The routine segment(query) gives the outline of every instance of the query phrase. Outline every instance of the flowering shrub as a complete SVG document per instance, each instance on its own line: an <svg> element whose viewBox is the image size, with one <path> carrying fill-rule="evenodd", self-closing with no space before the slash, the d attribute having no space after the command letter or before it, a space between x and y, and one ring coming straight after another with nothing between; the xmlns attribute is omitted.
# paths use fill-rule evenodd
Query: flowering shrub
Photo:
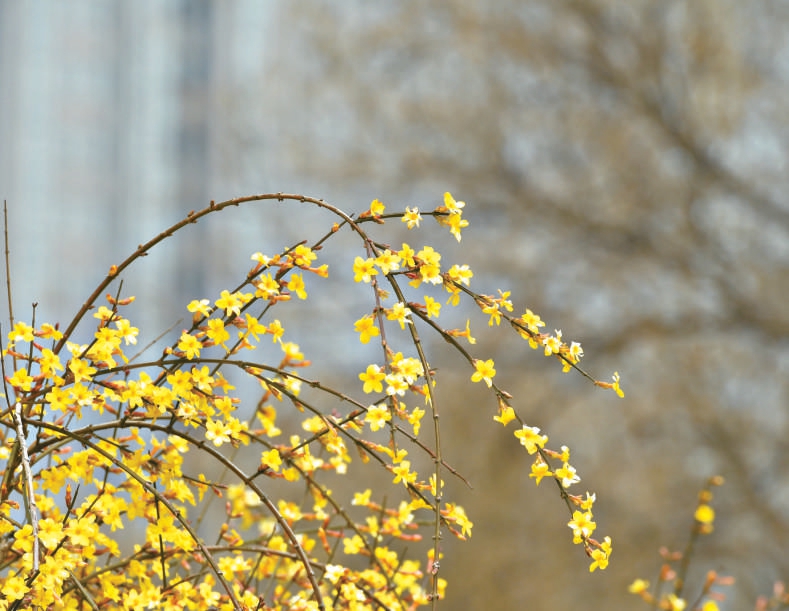
<svg viewBox="0 0 789 611"><path fill-rule="evenodd" d="M390 245L373 239L370 228L396 221L415 231L430 216L460 241L465 226L464 204L446 193L442 205L427 213L412 207L392 214L377 200L355 217L321 200L290 194L255 195L222 202L192 213L114 266L67 326L12 321L3 352L6 407L0 421L0 451L4 460L0 493L0 609L356 609L410 609L438 603L447 585L439 574L444 532L465 540L474 526L460 504L444 498L444 477L459 476L442 453L436 376L425 351L422 336L435 332L455 349L471 383L484 383L496 399L494 422L509 427L527 453L533 480L553 479L568 514L572 538L590 557L590 570L605 569L612 551L610 537L595 538L594 494L569 492L580 480L566 445L552 450L544 433L520 419L511 395L497 385L495 361L475 353L470 318L462 329L442 326L442 310L472 303L497 327L503 320L533 348L622 397L618 373L611 382L598 381L578 366L584 352L579 343L564 341L561 331L545 333L542 319L529 309L515 316L509 290L486 296L471 289L473 273L468 264L447 264L432 246ZM123 311L135 298L123 295L121 277L124 270L182 227L230 207L264 200L301 202L332 212L336 222L313 245L302 241L278 253L252 254L252 266L236 284L213 299L200 296L187 305L192 320L158 356L130 355L140 333ZM355 283L370 287L370 305L353 324L354 341L380 346L380 354L358 374L356 393L341 392L336 384L304 374L309 362L277 315L293 301L307 300L312 283L331 281L328 265L318 261L322 250L339 231L352 231L359 240L359 252L347 265ZM353 483L353 458L378 466L377 488L334 494L344 475ZM240 375L255 381L259 396L251 418L244 417L231 378ZM91 326L91 341L82 345L73 339L79 324ZM260 357L263 342L278 349L276 359ZM221 521L209 520L220 498ZM394 351L395 336L410 349ZM419 470L418 459L428 458L429 468ZM301 430L291 427L296 414Z"/></svg>

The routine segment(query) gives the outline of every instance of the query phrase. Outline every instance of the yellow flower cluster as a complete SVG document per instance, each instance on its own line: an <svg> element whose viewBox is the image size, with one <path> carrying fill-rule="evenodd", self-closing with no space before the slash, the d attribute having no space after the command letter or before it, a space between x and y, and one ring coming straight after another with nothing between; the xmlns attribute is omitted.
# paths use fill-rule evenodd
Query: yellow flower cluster
<svg viewBox="0 0 789 611"><path fill-rule="evenodd" d="M371 246L371 257L356 257L353 267L354 282L371 284L379 298L389 295L379 287L384 278L394 287L400 301L391 306L381 305L355 322L354 327L363 345L379 336L384 343L383 318L397 322L402 330L419 318L440 332L449 341L462 337L473 345L476 341L471 334L469 320L464 329L442 329L434 320L440 317L440 306L432 296L425 295L423 301L404 301L396 277L402 274L410 280L409 285L417 289L422 283L441 284L450 296L447 304L458 306L462 292L468 294L488 317L488 326L499 326L503 317L533 349L542 348L546 356L559 358L565 372L575 368L590 378L578 365L584 353L580 343L574 341L566 343L559 329L552 334L540 332L545 323L529 308L519 317L514 317L510 291L498 290L498 296L477 294L469 289L473 273L467 265L454 265L444 273L441 269L441 255L428 245L417 251L404 242L401 250L394 252L387 248L379 251ZM545 477L552 477L565 489L581 480L569 461L569 450L565 447L559 452L546 449L547 436L541 435L539 429L522 424L522 428L514 433L529 453L535 456L531 474L537 484ZM611 540L607 536L601 542L591 537L596 527L591 510L595 496L587 494L586 500L569 494L565 496L572 518L568 525L572 529L574 542L583 545L592 560L590 571L606 568L611 552ZM467 357L474 370L471 376L472 382L483 382L497 393L500 409L494 419L505 425L517 418L514 409L508 404L508 395L494 385L496 370L493 359L477 359L460 349ZM412 383L388 372L392 364L386 363L382 366L373 363L359 376L365 393L382 392L385 380L387 395L402 395ZM469 225L461 216L465 205L446 192L443 205L432 211L438 223L450 226L452 232L460 241L460 229ZM368 407L366 420L374 431L384 427L391 419L396 410L382 403ZM422 217L417 208L407 208L400 218L411 229L418 227ZM366 215L383 224L384 205L375 199ZM625 396L619 385L619 373L614 373L614 383L595 381L595 385L613 390L621 397ZM398 481L408 482L409 466L392 467ZM559 459L561 464L552 469L550 459Z"/></svg>
<svg viewBox="0 0 789 611"><path fill-rule="evenodd" d="M392 248L373 240L362 227L398 217L411 231L430 215L460 242L465 204L445 192L443 202L428 213L411 206L401 213L389 213L379 199L355 219L320 200L276 194L267 199L293 199L331 210L339 219L328 235L310 247L305 241L274 255L252 254L253 265L237 288L222 290L216 299L199 298L188 303L189 322L156 357L130 356L124 351L138 343L139 331L121 313L134 299L107 296L107 306L88 303L69 326L13 324L3 351L9 407L0 419L0 456L5 462L0 491L0 561L0 609L17 608L242 609L415 609L443 596L447 584L438 574L441 549L436 530L445 529L461 539L469 538L474 524L460 505L444 500L442 472L451 471L440 451L434 377L418 333L431 328L454 347L470 365L472 382L484 382L498 397L498 423L521 422L515 435L533 458L531 478L554 477L564 489L580 481L566 449L548 450L546 435L522 423L509 403L510 395L496 386L494 359L476 358L466 348L475 344L468 318L463 328L441 327L442 305L457 307L465 295L483 311L491 327L506 319L533 347L561 360L566 370L576 367L583 353L579 344L539 332L544 323L530 309L516 319L508 290L493 297L471 291L472 270L465 264L448 265L432 246ZM301 374L310 363L272 310L293 300L307 300L311 279L328 277L328 266L316 264L322 243L347 224L363 239L365 254L352 260L353 281L373 289L374 306L353 323L362 345L378 337L384 354L358 375L364 400ZM392 490L374 491L388 502L375 502L371 489L354 495L350 504L334 496L330 482L348 473L353 449L363 462L377 463L401 499L392 502ZM592 558L591 570L606 568L611 551L610 539L594 540L593 496L566 495L574 538ZM254 410L243 410L242 393L234 394L237 374L251 378L259 397ZM213 204L157 238L161 240L186 223L249 198ZM421 461L402 447L404 440L429 456L430 473L420 474ZM137 530L142 536L132 549L120 545L117 532ZM434 446L420 438L423 417L431 412ZM429 565L422 567L403 551L424 545ZM396 352L387 333L408 336L412 348ZM711 527L712 509L700 503L696 520ZM594 382L622 394L617 373L613 383ZM95 324L87 334L83 317L92 310ZM74 341L79 322L87 343ZM126 266L112 266L108 283ZM327 395L343 407L325 408ZM269 481L283 492L271 498ZM146 253L142 245L131 260ZM28 518L17 510L25 503Z"/></svg>
<svg viewBox="0 0 789 611"><path fill-rule="evenodd" d="M520 430L513 432L529 454L535 456L530 475L538 486L544 477L553 477L564 490L581 480L575 469L570 463L570 449L566 446L562 446L560 452L546 448L548 437L540 432L540 428L528 426L524 424ZM610 537L606 536L601 542L591 537L596 528L592 510L597 495L587 492L585 497L569 494L564 495L572 514L572 519L567 523L573 532L573 543L582 544L592 561L590 571L606 569L612 550ZM515 417L504 419L501 412L496 420L505 424ZM560 461L561 466L551 470L550 460ZM513 408L505 405L499 411L504 412Z"/></svg>

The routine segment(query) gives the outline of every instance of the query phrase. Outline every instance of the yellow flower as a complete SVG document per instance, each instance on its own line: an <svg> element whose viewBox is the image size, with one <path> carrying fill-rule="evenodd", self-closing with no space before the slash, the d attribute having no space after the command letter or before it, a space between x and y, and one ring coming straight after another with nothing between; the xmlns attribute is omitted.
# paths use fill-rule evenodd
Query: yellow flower
<svg viewBox="0 0 789 611"><path fill-rule="evenodd" d="M485 361L474 359L474 365L476 370L474 374L472 374L471 379L474 382L478 382L484 380L488 387L492 387L492 378L496 375L496 371L494 367L494 362L491 358Z"/></svg>
<svg viewBox="0 0 789 611"><path fill-rule="evenodd" d="M230 441L230 437L228 427L220 420L214 420L209 418L206 422L206 431L205 435L207 440L211 441L217 448Z"/></svg>
<svg viewBox="0 0 789 611"><path fill-rule="evenodd" d="M5 596L8 601L14 601L23 598L29 590L29 588L26 584L25 579L17 576L6 578L0 592Z"/></svg>
<svg viewBox="0 0 789 611"><path fill-rule="evenodd" d="M212 310L208 299L203 299L201 300L194 300L189 303L187 307L188 311L194 313L198 313L207 318L210 316Z"/></svg>
<svg viewBox="0 0 789 611"><path fill-rule="evenodd" d="M599 387L610 389L614 390L619 397L622 398L624 397L624 393L621 388L619 383L620 379L618 372L614 372L613 377L614 382L610 383L601 381L595 381L594 384Z"/></svg>
<svg viewBox="0 0 789 611"><path fill-rule="evenodd" d="M39 537L43 545L49 550L55 549L61 542L65 535L63 531L61 523L50 518L44 518L39 523ZM65 469L60 469L60 471L65 471Z"/></svg>
<svg viewBox="0 0 789 611"><path fill-rule="evenodd" d="M295 293L300 299L305 300L307 299L307 293L305 289L305 285L301 274L293 274L290 279L287 285L290 291Z"/></svg>
<svg viewBox="0 0 789 611"><path fill-rule="evenodd" d="M117 319L115 324L120 334L120 336L124 341L126 345L137 343L137 336L140 332L136 327L132 327L129 321L125 319Z"/></svg>
<svg viewBox="0 0 789 611"><path fill-rule="evenodd" d="M482 312L490 316L489 322L489 326L493 326L494 324L499 327L500 323L501 315L498 303L492 303L482 308Z"/></svg>
<svg viewBox="0 0 789 611"><path fill-rule="evenodd" d="M715 517L715 513L712 507L706 504L700 504L695 511L694 518L699 522L706 525L711 525L713 522Z"/></svg>
<svg viewBox="0 0 789 611"><path fill-rule="evenodd" d="M454 284L444 282L444 286L445 290L450 294L450 297L448 298L446 303L452 305L453 307L458 305L460 301L460 290Z"/></svg>
<svg viewBox="0 0 789 611"><path fill-rule="evenodd" d="M372 431L376 431L385 426L385 423L391 420L391 414L389 409L384 403L379 405L371 405L368 409L365 418L365 422L369 423Z"/></svg>
<svg viewBox="0 0 789 611"><path fill-rule="evenodd" d="M520 439L520 443L524 446L529 454L535 454L538 448L543 448L548 441L548 437L545 435L540 435L540 429L536 427L530 427L526 425L523 425L522 429L514 432L515 436Z"/></svg>
<svg viewBox="0 0 789 611"><path fill-rule="evenodd" d="M18 341L31 342L34 338L34 331L33 327L23 322L17 322L9 334L9 340L13 343Z"/></svg>
<svg viewBox="0 0 789 611"><path fill-rule="evenodd" d="M635 594L639 594L648 590L649 586L649 581L645 580L639 578L634 580L628 587L628 592Z"/></svg>
<svg viewBox="0 0 789 611"><path fill-rule="evenodd" d="M259 335L267 332L266 326L259 322L259 320L249 314L245 314L246 324L247 331L245 335L252 335L255 340L259 340Z"/></svg>
<svg viewBox="0 0 789 611"><path fill-rule="evenodd" d="M357 282L371 283L372 276L378 275L378 271L375 267L375 260L371 258L363 259L361 257L357 256L354 261L353 267L354 277L354 281Z"/></svg>
<svg viewBox="0 0 789 611"><path fill-rule="evenodd" d="M614 382L612 388L620 398L624 398L624 393L621 388L619 384L620 378L618 372L615 372L613 376Z"/></svg>
<svg viewBox="0 0 789 611"><path fill-rule="evenodd" d="M387 385L386 394L390 396L396 395L403 396L409 387L409 383L401 373L390 373L385 376L385 381Z"/></svg>
<svg viewBox="0 0 789 611"><path fill-rule="evenodd" d="M302 519L303 515L298 505L298 504L280 499L278 502L278 508L280 512L286 520L290 524Z"/></svg>
<svg viewBox="0 0 789 611"><path fill-rule="evenodd" d="M539 333L539 327L545 326L545 323L541 320L539 316L535 314L529 309L527 309L521 318L522 323L531 331L535 333Z"/></svg>
<svg viewBox="0 0 789 611"><path fill-rule="evenodd" d="M412 268L416 265L414 258L416 252L407 244L403 242L402 249L397 253L401 259L407 267Z"/></svg>
<svg viewBox="0 0 789 611"><path fill-rule="evenodd" d="M255 296L264 299L269 299L279 294L280 290L280 286L278 282L272 278L271 274L267 273L262 275L254 285L256 288Z"/></svg>
<svg viewBox="0 0 789 611"><path fill-rule="evenodd" d="M186 332L183 332L177 344L178 349L185 354L187 359L191 359L199 357L201 348L203 347L199 340Z"/></svg>
<svg viewBox="0 0 789 611"><path fill-rule="evenodd" d="M550 336L544 339L542 343L545 347L545 355L548 356L554 354L559 353L562 343L562 334L561 330L555 330L555 336Z"/></svg>
<svg viewBox="0 0 789 611"><path fill-rule="evenodd" d="M52 325L48 323L44 323L41 328L40 332L40 336L47 339L52 339L56 341L62 338L63 334Z"/></svg>
<svg viewBox="0 0 789 611"><path fill-rule="evenodd" d="M371 314L358 320L354 324L354 328L360 335L360 341L364 344L368 343L371 338L379 335L379 330L375 324L374 318Z"/></svg>
<svg viewBox="0 0 789 611"><path fill-rule="evenodd" d="M465 202L461 201L456 201L453 197L449 192L445 192L444 197L444 207L452 214L459 214L464 206L465 206Z"/></svg>
<svg viewBox="0 0 789 611"><path fill-rule="evenodd" d="M268 451L262 453L261 461L261 465L271 468L274 472L278 471L282 463L282 460L279 451L275 448Z"/></svg>
<svg viewBox="0 0 789 611"><path fill-rule="evenodd" d="M467 319L466 327L465 330L453 329L447 331L447 334L453 337L466 337L468 341L472 345L476 343L476 339L470 335L470 320Z"/></svg>
<svg viewBox="0 0 789 611"><path fill-rule="evenodd" d="M379 392L383 391L382 382L386 375L378 365L372 364L367 367L365 372L359 374L359 378L364 384L363 389L364 393Z"/></svg>
<svg viewBox="0 0 789 611"><path fill-rule="evenodd" d="M377 199L374 199L371 203L369 211L375 216L379 216L383 213L385 209L385 205Z"/></svg>
<svg viewBox="0 0 789 611"><path fill-rule="evenodd" d="M460 525L462 535L467 536L471 536L471 530L473 527L473 522L470 521L467 516L464 509L460 506L451 503L447 503L446 516L448 519L454 521L459 527Z"/></svg>
<svg viewBox="0 0 789 611"><path fill-rule="evenodd" d="M535 484L539 485L541 481L544 477L553 475L548 465L541 460L537 460L532 464L531 469L530 478L535 478Z"/></svg>
<svg viewBox="0 0 789 611"><path fill-rule="evenodd" d="M425 410L418 407L415 407L408 418L408 422L412 425L415 437L419 435L422 417L426 414Z"/></svg>
<svg viewBox="0 0 789 611"><path fill-rule="evenodd" d="M341 565L331 564L327 564L325 573L324 577L333 584L337 584L340 579L349 572L349 569Z"/></svg>
<svg viewBox="0 0 789 611"><path fill-rule="evenodd" d="M565 462L561 468L557 469L555 473L556 477L560 479L563 487L566 488L575 483L580 482L580 477L576 473L576 469L566 462Z"/></svg>
<svg viewBox="0 0 789 611"><path fill-rule="evenodd" d="M601 571L607 568L609 559L612 551L610 537L606 536L602 544L591 551L591 556L593 560L589 568L590 572L594 572L595 569L600 568Z"/></svg>
<svg viewBox="0 0 789 611"><path fill-rule="evenodd" d="M470 335L470 321L471 320L467 319L466 327L463 336L467 338L468 342L472 345L476 343L476 339Z"/></svg>
<svg viewBox="0 0 789 611"><path fill-rule="evenodd" d="M28 375L26 370L23 368L19 368L9 379L9 383L15 388L25 391L30 391L34 380L32 376ZM90 368L95 373L95 368Z"/></svg>
<svg viewBox="0 0 789 611"><path fill-rule="evenodd" d="M465 265L454 265L449 269L447 273L450 279L466 286L470 286L470 280L473 276L473 271L468 267L470 266L463 264Z"/></svg>
<svg viewBox="0 0 789 611"><path fill-rule="evenodd" d="M409 230L415 227L419 227L419 224L422 219L417 206L413 208L407 207L405 212L401 220L402 222L407 223L407 227Z"/></svg>
<svg viewBox="0 0 789 611"><path fill-rule="evenodd" d="M586 495L586 499L581 502L581 508L587 511L591 509L596 499L596 494L592 493L591 494L587 491Z"/></svg>
<svg viewBox="0 0 789 611"><path fill-rule="evenodd" d="M344 552L345 554L352 555L358 554L364 547L364 542L359 535L355 535L351 538L343 538Z"/></svg>
<svg viewBox="0 0 789 611"><path fill-rule="evenodd" d="M500 423L505 426L510 422L515 419L515 414L514 409L510 406L504 405L500 405L499 414L493 417L494 420Z"/></svg>
<svg viewBox="0 0 789 611"><path fill-rule="evenodd" d="M93 367L88 365L84 360L76 358L70 361L68 368L73 373L75 382L79 382L83 380L90 381L97 370ZM29 390L28 386L27 390Z"/></svg>
<svg viewBox="0 0 789 611"><path fill-rule="evenodd" d="M268 331L272 336L272 343L280 341L285 330L278 319L275 319L268 327Z"/></svg>
<svg viewBox="0 0 789 611"><path fill-rule="evenodd" d="M574 511L572 520L568 522L568 526L573 530L574 542L577 544L591 536L596 528L596 524L593 520L593 514L589 511L584 512L578 511Z"/></svg>
<svg viewBox="0 0 789 611"><path fill-rule="evenodd" d="M404 460L397 466L391 468L395 476L393 483L397 483L402 482L407 487L409 483L413 483L416 479L416 473L410 471L410 461Z"/></svg>
<svg viewBox="0 0 789 611"><path fill-rule="evenodd" d="M438 487L435 474L433 474L429 477L429 481L431 492L434 497L438 497L440 493L438 489L443 490L444 486L444 482L442 479Z"/></svg>
<svg viewBox="0 0 789 611"><path fill-rule="evenodd" d="M400 266L400 254L393 252L388 248L375 259L375 263L384 275L389 274L390 272L398 270Z"/></svg>
<svg viewBox="0 0 789 611"><path fill-rule="evenodd" d="M469 225L468 221L462 218L460 213L456 214L451 214L447 222L450 228L450 232L456 239L459 243L461 240L461 230Z"/></svg>
<svg viewBox="0 0 789 611"><path fill-rule="evenodd" d="M429 318L438 318L440 311L441 307L441 303L429 296L425 296L425 306L426 312Z"/></svg>
<svg viewBox="0 0 789 611"><path fill-rule="evenodd" d="M289 254L296 266L308 266L318 257L309 247L302 244L300 244Z"/></svg>
<svg viewBox="0 0 789 611"><path fill-rule="evenodd" d="M395 320L400 324L400 328L404 329L406 323L413 323L410 318L411 312L405 304L400 302L394 304L392 308L386 311L387 320Z"/></svg>
<svg viewBox="0 0 789 611"><path fill-rule="evenodd" d="M241 307L251 300L252 296L251 294L245 294L238 292L231 294L227 290L223 290L220 295L220 299L216 300L215 304L217 308L224 309L227 316L233 315L240 316Z"/></svg>
<svg viewBox="0 0 789 611"><path fill-rule="evenodd" d="M361 506L366 506L370 503L371 489L367 489L362 493L355 493L353 498L351 502L352 505Z"/></svg>
<svg viewBox="0 0 789 611"><path fill-rule="evenodd" d="M225 328L223 321L220 319L210 319L208 322L208 329L205 334L217 345L223 345L229 338L229 334Z"/></svg>
<svg viewBox="0 0 789 611"><path fill-rule="evenodd" d="M417 358L409 357L403 357L402 353L398 351L391 359L391 363L392 370L403 377L408 384L411 384L424 374L424 370L421 362Z"/></svg>
<svg viewBox="0 0 789 611"><path fill-rule="evenodd" d="M261 265L268 265L272 260L271 258L259 252L255 252L250 258L251 260L255 261Z"/></svg>
<svg viewBox="0 0 789 611"><path fill-rule="evenodd" d="M436 251L430 246L426 246L415 255L421 262L419 269L421 280L433 284L439 284L443 282L440 274L440 266L441 254Z"/></svg>
<svg viewBox="0 0 789 611"><path fill-rule="evenodd" d="M91 545L94 542L99 531L99 527L95 522L95 515L89 515L81 518L69 520L68 525L64 531L74 545L86 547Z"/></svg>

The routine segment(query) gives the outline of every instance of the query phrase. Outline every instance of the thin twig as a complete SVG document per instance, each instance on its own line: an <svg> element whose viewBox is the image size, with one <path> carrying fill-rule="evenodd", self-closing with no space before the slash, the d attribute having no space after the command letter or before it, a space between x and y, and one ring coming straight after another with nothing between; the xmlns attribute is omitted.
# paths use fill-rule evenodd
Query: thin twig
<svg viewBox="0 0 789 611"><path fill-rule="evenodd" d="M6 279L7 295L9 315L9 320L11 327L13 327L14 321L12 301L12 295L10 273L10 255L8 233L7 201L4 199L4 232L5 254Z"/></svg>
<svg viewBox="0 0 789 611"><path fill-rule="evenodd" d="M12 293L10 271L10 256L8 232L7 200L4 200L4 237L5 249L4 253L6 273L6 280L7 298L10 328L13 329L14 324L14 320L12 300ZM13 357L14 365L14 369L16 369L16 356Z"/></svg>
<svg viewBox="0 0 789 611"><path fill-rule="evenodd" d="M25 497L30 523L32 528L33 542L33 572L37 574L39 566L39 551L38 518L37 508L34 495L32 472L30 468L30 462L24 432L24 428L22 418L22 406L20 401L16 401L14 411L14 418L16 425L17 437L21 450L21 460L25 476L25 486L26 490Z"/></svg>

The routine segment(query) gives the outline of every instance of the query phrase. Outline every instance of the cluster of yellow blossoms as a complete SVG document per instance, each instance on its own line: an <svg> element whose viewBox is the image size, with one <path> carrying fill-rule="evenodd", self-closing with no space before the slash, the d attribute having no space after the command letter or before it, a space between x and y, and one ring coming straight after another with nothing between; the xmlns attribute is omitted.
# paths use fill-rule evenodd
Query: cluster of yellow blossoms
<svg viewBox="0 0 789 611"><path fill-rule="evenodd" d="M65 331L54 325L14 324L3 350L8 407L0 417L0 457L5 463L0 491L0 610L36 607L56 609L112 607L130 609L354 609L414 609L443 596L446 583L438 575L442 527L464 540L474 526L461 506L443 500L441 471L447 467L437 445L433 451L419 438L424 415L435 408L432 391L435 380L421 348L415 322L435 330L456 347L472 368L471 381L484 383L496 393L500 410L494 419L505 425L517 418L506 392L496 387L494 360L473 358L458 340L474 344L468 319L464 328L443 329L437 323L443 305L433 294L408 302L400 276L415 290L423 284L443 287L453 307L467 294L496 326L504 317L531 345L560 360L566 370L576 368L583 352L579 344L539 332L544 323L529 310L514 318L508 291L492 297L470 291L472 272L466 264L442 269L441 255L431 247L394 249L374 242L360 227L398 217L410 229L419 227L423 215L416 207L391 215L377 199L355 220L320 200L277 194L256 199L292 199L329 208L342 219L331 232L347 224L363 238L367 256L353 260L354 281L374 286L375 307L353 323L362 345L378 337L384 349L383 363L371 363L358 375L364 395L378 395L373 401L357 399L298 373L309 364L297 343L285 340L285 327L271 309L293 299L307 300L307 277L328 278L328 265L315 266L319 245L299 244L272 257L254 253L252 268L238 288L222 291L217 300L199 299L188 304L192 322L152 361L128 356L124 350L136 345L139 332L120 312L134 299L107 296L107 305L94 308L95 329L86 345L71 341L75 323ZM546 449L547 437L522 423L515 435L534 458L532 478L554 477L571 512L573 536L593 559L591 570L607 566L611 539L593 540L592 494L580 499L563 491L578 480L565 446L559 452ZM393 506L391 491L377 490L389 503L373 501L371 489L355 493L349 507L333 496L329 476L349 473L350 449L389 472L405 497ZM443 204L429 213L460 242L464 204L446 193ZM241 372L260 383L260 398L252 414L244 409L227 372ZM391 351L383 336L387 322L410 334L414 355ZM301 432L285 436L277 421L283 401L303 415ZM435 470L422 478L401 440L414 444L430 457ZM421 540L424 528L433 528L425 568L403 551ZM342 400L348 411L329 413L302 388ZM276 363L248 358L267 337L279 348ZM301 493L268 495L274 483L300 486ZM240 201L232 200L189 216L185 222ZM132 546L118 535L126 529L140 533ZM613 383L595 382L622 395L617 373Z"/></svg>
<svg viewBox="0 0 789 611"><path fill-rule="evenodd" d="M382 276L391 280L395 274L403 274L411 287L418 288L424 283L442 286L449 295L447 304L459 306L461 293L469 295L488 318L488 326L499 325L503 317L534 349L543 348L545 356L559 358L565 372L577 367L584 352L579 342L564 342L560 329L551 334L540 332L545 323L528 308L521 317L512 316L513 307L509 291L498 290L498 296L476 294L469 288L473 273L468 265L453 265L443 273L441 267L441 255L429 246L416 250L404 242L399 250L383 249L366 258L356 257L353 268L355 282L374 284L378 295L383 293L376 280ZM583 545L591 560L590 571L606 568L611 552L611 538L606 536L601 542L591 537L596 527L592 512L595 495L587 492L585 499L563 491L580 480L569 460L569 449L563 445L560 452L544 448L548 437L539 434L539 429L522 423L509 403L509 394L494 386L495 364L492 359L476 359L461 349L473 367L471 381L484 383L495 391L498 398L499 412L493 418L504 426L517 419L523 427L514 433L530 454L535 455L531 475L538 485L543 477L553 477L561 487L572 518L567 525L573 530L573 542ZM373 312L366 314L355 322L355 328L363 345L381 335L382 313L387 320L396 321L402 330L417 317L426 322L439 317L442 304L432 296L425 294L421 301L409 302L399 301L390 306L379 304ZM423 367L413 368L412 375L402 374L400 364L402 353L390 357L384 365L372 364L359 377L364 383L364 392L381 392L386 382L386 395L403 395L423 373ZM463 202L457 202L449 193L445 193L444 206L437 209L439 222L451 227L452 234L460 241L460 229L469 225L462 217ZM404 413L404 403L393 401L390 408L383 404L369 406L367 419L375 431L391 419L391 413ZM471 344L477 342L470 332L470 319L464 329L443 329L434 322L430 325L450 341L463 336ZM407 208L401 219L410 229L418 226L422 218L417 208ZM593 381L598 386L614 390L618 396L623 397L619 375L615 373L612 382ZM376 199L367 214L379 219L385 214L385 206ZM562 465L552 470L550 460L559 461ZM429 388L418 390L430 399Z"/></svg>

